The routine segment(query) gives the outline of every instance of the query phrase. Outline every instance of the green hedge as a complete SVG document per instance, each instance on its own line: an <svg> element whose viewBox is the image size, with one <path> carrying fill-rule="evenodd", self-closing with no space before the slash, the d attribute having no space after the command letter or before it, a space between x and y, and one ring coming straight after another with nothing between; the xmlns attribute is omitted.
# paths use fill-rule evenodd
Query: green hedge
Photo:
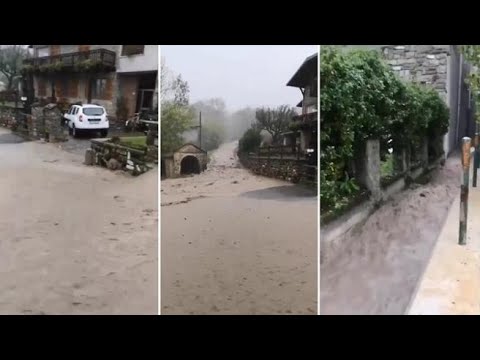
<svg viewBox="0 0 480 360"><path fill-rule="evenodd" d="M437 139L448 131L449 112L446 105L435 90L424 86L406 83L400 80L383 60L378 52L361 50L344 53L328 47L322 47L320 72L321 114L321 173L320 180L321 206L322 210L335 211L346 207L350 199L361 190L356 180L352 165L356 154L362 150L367 139L380 139L382 151L386 151L391 146L395 149L418 146L424 138Z"/></svg>

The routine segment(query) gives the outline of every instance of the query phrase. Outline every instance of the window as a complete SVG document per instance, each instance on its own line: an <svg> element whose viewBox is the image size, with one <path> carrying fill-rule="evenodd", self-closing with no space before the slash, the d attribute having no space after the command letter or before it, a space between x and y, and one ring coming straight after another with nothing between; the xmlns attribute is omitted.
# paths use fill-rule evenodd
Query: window
<svg viewBox="0 0 480 360"><path fill-rule="evenodd" d="M69 109L68 114L72 114L74 109L74 107L73 106Z"/></svg>
<svg viewBox="0 0 480 360"><path fill-rule="evenodd" d="M98 99L102 99L105 95L106 89L106 84L107 80L105 79L96 79L94 82L92 90L92 98Z"/></svg>
<svg viewBox="0 0 480 360"><path fill-rule="evenodd" d="M88 108L83 108L83 114L84 114L88 116L100 116L104 114L104 112L103 108L99 107L86 107Z"/></svg>
<svg viewBox="0 0 480 360"><path fill-rule="evenodd" d="M144 46L146 45L122 45L122 51L121 55L123 56L127 56L143 54L144 52Z"/></svg>
<svg viewBox="0 0 480 360"><path fill-rule="evenodd" d="M78 114L79 110L79 107L75 107L74 113L75 115Z"/></svg>

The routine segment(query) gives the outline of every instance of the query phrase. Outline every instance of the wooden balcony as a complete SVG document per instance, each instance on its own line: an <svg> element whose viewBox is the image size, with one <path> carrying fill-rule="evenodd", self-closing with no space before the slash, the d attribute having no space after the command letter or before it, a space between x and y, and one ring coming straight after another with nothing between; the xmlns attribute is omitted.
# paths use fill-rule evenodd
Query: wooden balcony
<svg viewBox="0 0 480 360"><path fill-rule="evenodd" d="M105 49L96 49L94 50L62 54L42 57L35 57L24 60L24 67L34 72L55 71L87 71L91 70L96 71L115 71L116 56L115 52Z"/></svg>
<svg viewBox="0 0 480 360"><path fill-rule="evenodd" d="M318 113L317 111L309 113L295 116L294 116L292 120L295 122L308 123L316 122L318 119Z"/></svg>

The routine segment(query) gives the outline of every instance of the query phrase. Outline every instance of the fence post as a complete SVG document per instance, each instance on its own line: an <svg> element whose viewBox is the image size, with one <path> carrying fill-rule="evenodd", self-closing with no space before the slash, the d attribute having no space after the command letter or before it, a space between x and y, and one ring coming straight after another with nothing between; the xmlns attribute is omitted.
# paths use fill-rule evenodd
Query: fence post
<svg viewBox="0 0 480 360"><path fill-rule="evenodd" d="M356 160L356 164L358 180L371 192L372 200L376 202L382 199L382 192L380 182L380 145L379 140L367 140L363 151Z"/></svg>
<svg viewBox="0 0 480 360"><path fill-rule="evenodd" d="M462 140L462 158L463 180L461 186L460 209L459 236L459 245L466 245L466 236L467 224L468 206L469 184L470 157L471 141L469 137L464 137Z"/></svg>

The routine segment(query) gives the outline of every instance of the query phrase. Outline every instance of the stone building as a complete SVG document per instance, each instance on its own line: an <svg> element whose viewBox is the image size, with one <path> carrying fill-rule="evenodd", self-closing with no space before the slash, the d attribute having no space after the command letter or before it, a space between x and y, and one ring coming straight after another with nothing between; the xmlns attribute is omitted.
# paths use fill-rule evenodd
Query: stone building
<svg viewBox="0 0 480 360"><path fill-rule="evenodd" d="M161 177L172 178L192 174L198 174L206 169L208 160L206 151L193 144L189 143L183 145L171 154L166 154L162 155L161 164Z"/></svg>
<svg viewBox="0 0 480 360"><path fill-rule="evenodd" d="M33 52L32 58L26 60L24 66L25 76L30 76L32 85L35 98L43 98L56 101L94 103L104 106L111 118L116 118L119 99L125 103L120 106L125 109L124 116L131 116L135 113L144 110L152 110L157 107L158 100L158 45L31 45Z"/></svg>

